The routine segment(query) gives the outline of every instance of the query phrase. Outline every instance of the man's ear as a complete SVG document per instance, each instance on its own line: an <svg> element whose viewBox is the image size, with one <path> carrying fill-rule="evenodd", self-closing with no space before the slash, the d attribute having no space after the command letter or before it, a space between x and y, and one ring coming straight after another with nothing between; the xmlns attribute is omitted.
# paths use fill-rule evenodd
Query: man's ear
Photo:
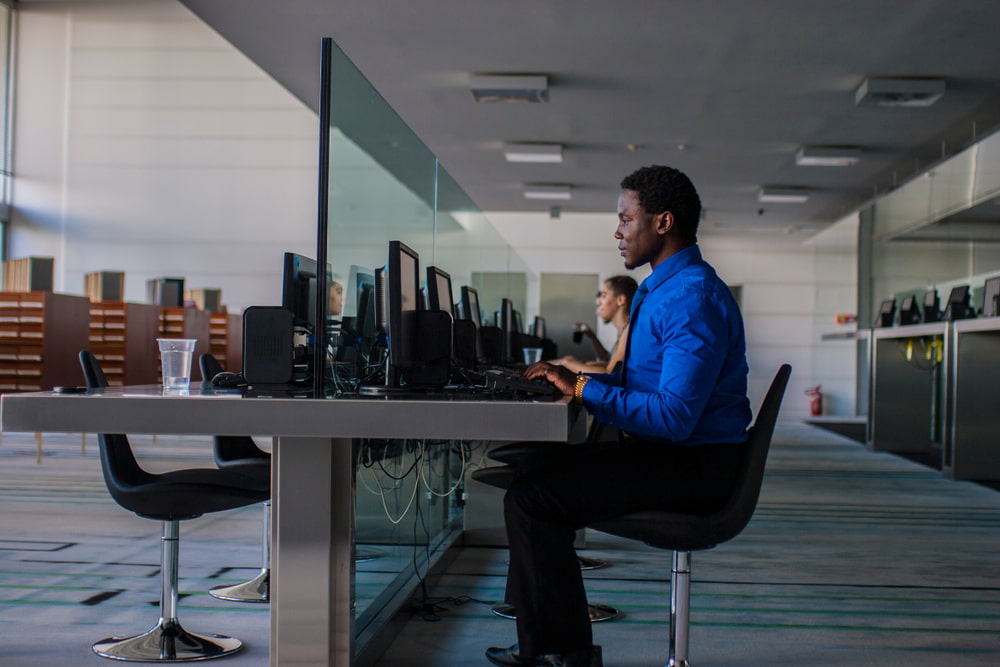
<svg viewBox="0 0 1000 667"><path fill-rule="evenodd" d="M657 233L662 235L668 233L672 230L675 221L673 215L669 210L655 216L655 228Z"/></svg>

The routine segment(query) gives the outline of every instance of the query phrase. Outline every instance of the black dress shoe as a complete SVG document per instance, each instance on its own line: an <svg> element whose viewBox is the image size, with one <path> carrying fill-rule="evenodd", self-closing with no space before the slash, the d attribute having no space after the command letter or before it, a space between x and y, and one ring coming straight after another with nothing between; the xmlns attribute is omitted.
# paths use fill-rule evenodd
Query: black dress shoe
<svg viewBox="0 0 1000 667"><path fill-rule="evenodd" d="M518 645L516 644L507 648L495 647L488 648L485 655L490 662L501 667L534 667L534 660L525 660L520 657L518 650Z"/></svg>
<svg viewBox="0 0 1000 667"><path fill-rule="evenodd" d="M517 643L509 648L490 647L486 653L487 660L500 667L603 667L601 647L596 645L588 649L577 651L566 655L558 654L546 654L536 656L532 659L523 657L519 654Z"/></svg>

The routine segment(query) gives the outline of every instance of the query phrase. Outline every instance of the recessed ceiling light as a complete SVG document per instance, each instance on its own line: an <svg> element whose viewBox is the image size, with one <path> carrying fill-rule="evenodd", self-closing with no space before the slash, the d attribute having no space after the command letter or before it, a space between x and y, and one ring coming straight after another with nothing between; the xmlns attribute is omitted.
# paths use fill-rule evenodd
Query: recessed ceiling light
<svg viewBox="0 0 1000 667"><path fill-rule="evenodd" d="M929 107L944 95L945 89L945 80L941 79L921 78L868 78L860 85L855 94L855 101L857 105L892 107Z"/></svg>
<svg viewBox="0 0 1000 667"><path fill-rule="evenodd" d="M861 149L856 147L810 146L803 146L797 153L795 159L796 164L800 166L837 166L842 167L855 165L860 161Z"/></svg>
<svg viewBox="0 0 1000 667"><path fill-rule="evenodd" d="M524 191L524 197L528 199L559 200L569 200L571 197L571 186L567 185L548 185L536 184L534 185L526 185Z"/></svg>
<svg viewBox="0 0 1000 667"><path fill-rule="evenodd" d="M563 159L562 144L530 143L505 143L504 148L505 159L509 162L534 163L561 163Z"/></svg>
<svg viewBox="0 0 1000 667"><path fill-rule="evenodd" d="M548 102L547 76L541 75L473 75L469 83L476 102Z"/></svg>
<svg viewBox="0 0 1000 667"><path fill-rule="evenodd" d="M768 186L760 188L758 200L763 203L805 203L809 198L811 191L805 188L795 187L781 187Z"/></svg>

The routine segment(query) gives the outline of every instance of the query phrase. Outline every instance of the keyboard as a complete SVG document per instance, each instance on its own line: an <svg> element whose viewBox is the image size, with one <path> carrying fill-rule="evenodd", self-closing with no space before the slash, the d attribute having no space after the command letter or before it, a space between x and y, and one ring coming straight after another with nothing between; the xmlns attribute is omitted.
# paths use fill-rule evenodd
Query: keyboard
<svg viewBox="0 0 1000 667"><path fill-rule="evenodd" d="M516 394L532 394L546 396L557 396L562 394L557 388L546 380L538 379L528 379L518 373L503 368L491 368L481 371L464 370L463 374L470 383L497 393Z"/></svg>

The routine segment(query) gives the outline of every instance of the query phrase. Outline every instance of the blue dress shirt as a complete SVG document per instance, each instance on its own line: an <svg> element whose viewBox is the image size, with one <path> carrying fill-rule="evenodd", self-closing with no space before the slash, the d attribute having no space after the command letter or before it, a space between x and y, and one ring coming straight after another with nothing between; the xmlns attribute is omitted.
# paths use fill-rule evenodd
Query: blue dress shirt
<svg viewBox="0 0 1000 667"><path fill-rule="evenodd" d="M593 374L582 392L583 405L599 420L643 440L689 444L743 442L752 415L747 394L748 369L742 315L728 287L702 258L698 246L691 246L662 261L640 286L633 301L628 344L623 373Z"/></svg>

